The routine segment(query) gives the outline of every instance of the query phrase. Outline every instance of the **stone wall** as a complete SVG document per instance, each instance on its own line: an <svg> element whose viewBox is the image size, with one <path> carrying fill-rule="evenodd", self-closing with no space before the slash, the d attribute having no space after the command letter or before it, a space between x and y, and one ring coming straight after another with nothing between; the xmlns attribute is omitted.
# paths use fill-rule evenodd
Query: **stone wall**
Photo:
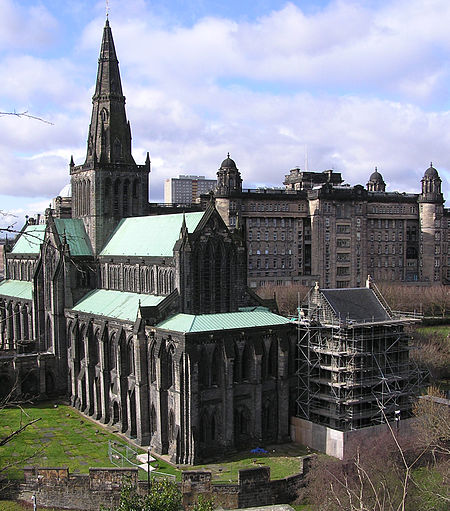
<svg viewBox="0 0 450 511"><path fill-rule="evenodd" d="M32 495L36 495L38 507L55 507L63 509L76 509L92 511L98 511L102 505L108 508L118 505L119 501L121 488L125 480L129 480L132 485L137 486L138 468L89 468L89 474L71 474L67 468L46 468L26 467L24 471L25 481L18 489L17 499L30 503Z"/></svg>
<svg viewBox="0 0 450 511"><path fill-rule="evenodd" d="M305 457L300 472L292 476L277 480L270 480L270 467L261 467L239 470L238 484L222 484L212 483L210 472L202 471L193 471L183 472L182 489L184 507L187 508L197 501L199 495L214 498L216 504L226 509L231 509L287 503L291 502L296 499L301 488L305 486L305 477L309 470L311 457Z"/></svg>
<svg viewBox="0 0 450 511"><path fill-rule="evenodd" d="M24 471L24 482L16 486L8 492L8 497L30 503L32 496L36 495L38 507L55 507L63 509L76 509L88 511L98 511L102 505L107 508L117 506L119 502L121 488L126 480L136 487L139 493L146 493L148 483L138 480L138 468L90 468L88 474L71 474L67 468L46 468L26 467ZM287 503L292 502L298 495L299 491L305 484L304 478L309 469L311 457L305 457L303 461L301 473L279 480L270 480L270 467L262 467L239 470L238 484L213 484L211 472L205 471L187 471L182 474L181 488L184 508L187 509L197 501L199 495L214 498L215 503L227 509L231 509Z"/></svg>
<svg viewBox="0 0 450 511"><path fill-rule="evenodd" d="M340 431L296 417L291 417L291 440L296 443L307 446L317 451L322 452L340 459L348 459L355 453L355 449L369 440L379 437L380 439L385 435L391 433L386 425L382 424L344 432ZM405 441L414 436L413 426L414 424L414 418L403 419L397 423L391 423L392 431Z"/></svg>

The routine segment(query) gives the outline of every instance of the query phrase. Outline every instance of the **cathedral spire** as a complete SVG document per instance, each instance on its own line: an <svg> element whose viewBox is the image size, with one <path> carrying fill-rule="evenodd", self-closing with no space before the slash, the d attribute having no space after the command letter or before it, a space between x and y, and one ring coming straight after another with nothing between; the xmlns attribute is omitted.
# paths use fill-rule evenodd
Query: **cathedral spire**
<svg viewBox="0 0 450 511"><path fill-rule="evenodd" d="M125 109L125 98L123 94L119 69L119 63L117 57L112 32L107 18L104 28L98 64L98 68L95 92L92 100L93 104L91 122L89 130L86 163L91 163L95 161L95 154L100 163L129 164L134 162L131 152L131 131L127 119Z"/></svg>

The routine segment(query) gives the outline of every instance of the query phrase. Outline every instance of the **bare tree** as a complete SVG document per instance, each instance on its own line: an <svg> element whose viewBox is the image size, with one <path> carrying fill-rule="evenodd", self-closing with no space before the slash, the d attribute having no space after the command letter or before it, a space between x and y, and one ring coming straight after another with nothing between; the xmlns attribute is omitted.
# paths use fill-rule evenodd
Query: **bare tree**
<svg viewBox="0 0 450 511"><path fill-rule="evenodd" d="M55 124L51 122L40 117L29 114L28 111L18 112L12 111L14 112L0 112L0 117L3 116L13 116L21 118L27 118L39 121L40 122L51 125Z"/></svg>
<svg viewBox="0 0 450 511"><path fill-rule="evenodd" d="M417 420L417 432L421 431L414 442L401 442L391 425L387 422L387 429L384 435L367 441L357 449L353 457L345 461L321 457L316 460L308 476L308 484L304 496L318 511L414 511L418 510L441 511L447 510L450 503L448 479L449 475L448 452L449 427L448 414L443 420L439 409L435 408L435 401L423 400L416 406ZM438 449L441 457L429 457L430 449Z"/></svg>

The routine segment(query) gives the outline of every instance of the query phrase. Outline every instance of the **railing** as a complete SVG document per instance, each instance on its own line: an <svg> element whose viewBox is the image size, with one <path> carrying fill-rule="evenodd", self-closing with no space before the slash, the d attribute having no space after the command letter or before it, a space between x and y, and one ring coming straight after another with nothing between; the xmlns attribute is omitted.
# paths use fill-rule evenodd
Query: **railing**
<svg viewBox="0 0 450 511"><path fill-rule="evenodd" d="M124 463L127 463L138 468L139 464L137 461L133 461L139 453L127 445L121 444L108 440L108 455L111 463L116 466L120 467L124 467Z"/></svg>
<svg viewBox="0 0 450 511"><path fill-rule="evenodd" d="M115 466L123 468L125 463L135 467L142 468L142 462L137 459L137 457L140 453L126 444L122 444L109 440L108 441L108 454L110 462ZM174 475L151 470L151 479L165 479L176 480L176 476Z"/></svg>

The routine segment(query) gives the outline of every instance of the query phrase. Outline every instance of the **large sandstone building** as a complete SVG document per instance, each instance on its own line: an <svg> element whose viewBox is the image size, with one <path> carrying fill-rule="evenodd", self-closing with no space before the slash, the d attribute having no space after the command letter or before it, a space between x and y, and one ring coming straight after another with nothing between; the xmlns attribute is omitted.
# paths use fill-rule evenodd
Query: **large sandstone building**
<svg viewBox="0 0 450 511"><path fill-rule="evenodd" d="M361 287L369 273L377 281L420 283L428 285L450 283L450 210L444 208L444 200L441 190L441 179L432 164L423 174L421 195L386 191L383 176L376 170L370 177L366 187L345 185L340 174L330 170L323 172L306 172L295 168L285 177L285 189L243 189L241 173L232 159L226 158L217 173L216 206L228 226L232 228L239 222L245 224L248 253L248 282L252 289L270 284L282 285L294 283L312 285L317 281L323 286L329 288Z"/></svg>
<svg viewBox="0 0 450 511"><path fill-rule="evenodd" d="M5 253L5 280L0 282L0 393L8 393L14 386L17 393L45 398L64 393L78 410L102 423L113 424L130 437L179 463L191 463L242 447L285 441L290 438L290 419L303 405L302 364L318 355L314 342L306 349L300 342L298 325L275 313L274 303L264 302L247 286L247 269L251 284L260 285L272 278L275 283L316 278L327 286L361 287L368 271L392 271L402 280L441 281L447 231L439 178L432 167L424 176L422 196L403 196L396 202L382 190L342 187L340 175L332 173L306 175L295 171L287 178L288 190L272 193L242 192L242 178L230 157L221 164L215 196L210 196L203 210L168 214L148 204L149 155L142 166L135 163L131 148L131 134L111 30L107 21L104 29L85 160L80 166L70 160L71 195L61 194L47 211L43 222L29 220L11 249ZM356 428L372 424L380 416L373 405L364 422L324 420L331 411L309 411L301 415L304 421L319 421L323 427ZM359 296L370 297L382 324L397 321L368 289L357 292L351 312L359 322L374 311L360 310ZM411 393L398 393L396 388L385 394L390 402L388 419L397 408L405 419L411 412ZM401 329L395 331L404 372L409 364L406 339ZM343 311L348 295L337 293L334 311ZM350 412L363 408L367 395L362 393ZM369 384L376 387L385 376L377 372ZM311 399L321 399L322 392L311 386ZM397 356L380 343L386 359ZM383 187L379 177L374 176L370 186ZM389 327L380 327L380 331L395 332Z"/></svg>

